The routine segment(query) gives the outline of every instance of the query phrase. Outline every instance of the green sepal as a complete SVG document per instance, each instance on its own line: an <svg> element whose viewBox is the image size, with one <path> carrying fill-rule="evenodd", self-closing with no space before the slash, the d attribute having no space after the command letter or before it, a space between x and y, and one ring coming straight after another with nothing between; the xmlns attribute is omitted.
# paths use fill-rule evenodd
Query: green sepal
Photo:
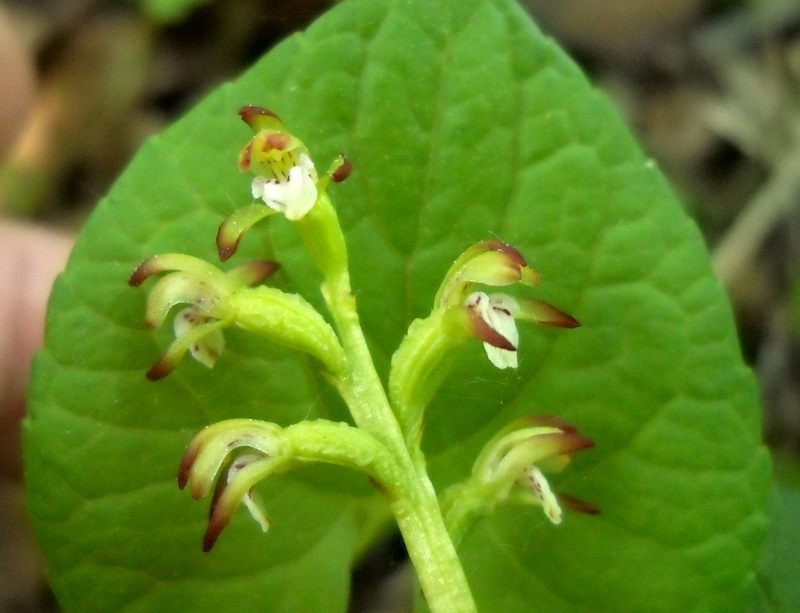
<svg viewBox="0 0 800 613"><path fill-rule="evenodd" d="M235 210L219 227L216 239L218 254L221 261L225 261L232 257L237 250L240 242L246 232L260 220L278 213L261 202L257 201Z"/></svg>

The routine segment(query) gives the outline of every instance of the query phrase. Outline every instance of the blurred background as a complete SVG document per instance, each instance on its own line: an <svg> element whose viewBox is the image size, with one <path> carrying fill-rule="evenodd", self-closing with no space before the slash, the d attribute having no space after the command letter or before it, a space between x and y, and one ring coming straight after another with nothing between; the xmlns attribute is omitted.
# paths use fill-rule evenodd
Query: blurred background
<svg viewBox="0 0 800 613"><path fill-rule="evenodd" d="M798 483L800 447L800 70L800 0L524 0L524 4L545 31L561 42L599 87L610 95L649 155L659 163L705 236L718 275L729 291L737 319L744 354L760 380L765 409L764 437L775 453L778 478ZM304 27L333 3L325 0L0 0L0 223L16 218L74 233L146 137L160 131L221 82L235 77L285 35ZM0 613L58 611L42 577L42 563L25 525L20 474L0 470ZM385 594L411 581L402 564L402 544L391 538L366 559L356 572L352 611L402 611L404 599L387 604Z"/></svg>

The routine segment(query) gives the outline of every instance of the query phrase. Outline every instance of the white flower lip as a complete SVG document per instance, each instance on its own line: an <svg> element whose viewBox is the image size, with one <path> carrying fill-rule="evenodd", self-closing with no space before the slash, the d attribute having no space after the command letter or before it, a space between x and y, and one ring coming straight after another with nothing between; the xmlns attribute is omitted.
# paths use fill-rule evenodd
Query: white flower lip
<svg viewBox="0 0 800 613"><path fill-rule="evenodd" d="M490 296L483 292L475 292L467 297L466 304L490 327L510 342L515 348L519 344L519 335L514 317L517 308L516 301L512 298L504 294L494 294ZM494 366L501 369L510 368L518 368L517 351L496 347L484 341L484 347L488 358Z"/></svg>
<svg viewBox="0 0 800 613"><path fill-rule="evenodd" d="M262 200L267 206L284 215L291 221L297 221L303 218L313 207L319 194L316 185L316 173L312 160L305 154L300 154L298 164L289 169L286 181L259 176L254 177L251 187L253 197Z"/></svg>
<svg viewBox="0 0 800 613"><path fill-rule="evenodd" d="M530 466L526 471L526 476L529 482L530 489L539 500L544 510L545 514L552 523L557 525L561 523L562 519L562 511L557 499L543 473L535 466Z"/></svg>

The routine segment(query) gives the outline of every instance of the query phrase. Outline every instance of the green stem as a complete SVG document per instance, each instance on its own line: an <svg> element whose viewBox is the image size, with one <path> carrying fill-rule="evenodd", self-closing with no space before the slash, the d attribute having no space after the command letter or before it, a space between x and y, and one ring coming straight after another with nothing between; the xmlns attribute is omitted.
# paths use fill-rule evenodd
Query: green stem
<svg viewBox="0 0 800 613"><path fill-rule="evenodd" d="M460 340L445 333L444 312L436 309L428 318L415 320L392 358L388 389L389 397L404 434L407 446L413 452L420 448L423 429L425 408L447 375L450 365L449 352Z"/></svg>
<svg viewBox="0 0 800 613"><path fill-rule="evenodd" d="M409 449L376 370L359 322L355 298L351 292L348 271L344 269L333 275L329 274L323 286L323 294L334 319L348 362L348 372L338 379L339 388L352 413L356 425L381 441L395 458L400 470L400 482L389 488L397 493L390 503L430 609L434 613L469 613L477 611L466 577L446 527L435 491L422 461L412 459L422 457L418 449Z"/></svg>
<svg viewBox="0 0 800 613"><path fill-rule="evenodd" d="M495 501L488 500L480 486L476 487L476 485L471 478L464 482L451 486L443 493L441 503L447 528L453 543L457 546L469 529L479 517L489 515L495 506Z"/></svg>

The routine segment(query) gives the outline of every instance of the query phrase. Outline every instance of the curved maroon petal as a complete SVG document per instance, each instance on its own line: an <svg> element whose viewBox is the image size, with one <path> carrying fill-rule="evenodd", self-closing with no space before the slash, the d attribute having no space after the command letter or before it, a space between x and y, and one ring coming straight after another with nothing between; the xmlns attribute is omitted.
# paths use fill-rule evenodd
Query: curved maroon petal
<svg viewBox="0 0 800 613"><path fill-rule="evenodd" d="M524 420L525 425L550 427L557 428L563 432L568 434L577 433L578 429L567 421L559 417L550 415L529 415L520 419Z"/></svg>
<svg viewBox="0 0 800 613"><path fill-rule="evenodd" d="M262 130L267 120L276 120L282 123L279 117L272 111L262 107L254 105L246 105L239 109L238 114L243 121L255 131Z"/></svg>
<svg viewBox="0 0 800 613"><path fill-rule="evenodd" d="M472 309L467 308L469 315L470 328L474 336L483 342L498 348L510 351L516 351L516 347L514 344L492 327Z"/></svg>
<svg viewBox="0 0 800 613"><path fill-rule="evenodd" d="M338 183L343 181L349 177L353 169L352 164L348 158L343 154L340 155L341 163L334 171L330 173L331 182Z"/></svg>
<svg viewBox="0 0 800 613"><path fill-rule="evenodd" d="M593 515L599 515L601 512L597 506L579 499L570 495L557 492L557 497L562 507L570 511Z"/></svg>
<svg viewBox="0 0 800 613"><path fill-rule="evenodd" d="M565 328L576 328L580 326L580 322L570 315L562 311L556 307L546 302L536 299L518 298L519 311L514 316L519 319L532 322L543 326Z"/></svg>
<svg viewBox="0 0 800 613"><path fill-rule="evenodd" d="M134 270L129 278L128 284L133 287L137 287L153 275L163 270L157 264L156 256L152 256L139 264Z"/></svg>
<svg viewBox="0 0 800 613"><path fill-rule="evenodd" d="M151 381L157 381L163 379L174 371L180 359L172 359L172 356L165 354L146 372L146 378Z"/></svg>
<svg viewBox="0 0 800 613"><path fill-rule="evenodd" d="M183 490L187 484L189 479L192 467L199 454L201 446L193 441L187 448L181 461L177 477L179 489Z"/></svg>

